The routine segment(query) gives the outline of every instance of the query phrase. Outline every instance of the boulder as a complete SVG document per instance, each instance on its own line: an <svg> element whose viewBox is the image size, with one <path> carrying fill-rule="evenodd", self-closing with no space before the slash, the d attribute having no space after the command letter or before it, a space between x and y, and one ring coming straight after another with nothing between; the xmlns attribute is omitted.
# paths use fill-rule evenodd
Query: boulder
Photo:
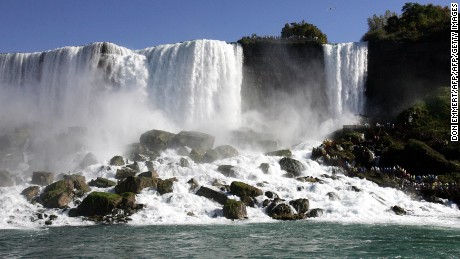
<svg viewBox="0 0 460 259"><path fill-rule="evenodd" d="M69 180L73 182L74 186L75 189L83 193L86 193L90 191L91 189L87 183L86 184L86 179L84 176L80 175L72 174L74 175L64 175L63 178L65 180Z"/></svg>
<svg viewBox="0 0 460 259"><path fill-rule="evenodd" d="M268 212L269 216L275 219L285 220L294 219L295 214L292 209L289 205L284 203L279 203L281 204L276 205L273 209Z"/></svg>
<svg viewBox="0 0 460 259"><path fill-rule="evenodd" d="M152 161L147 161L146 160L145 165L149 171L153 171L151 172L155 171L154 165Z"/></svg>
<svg viewBox="0 0 460 259"><path fill-rule="evenodd" d="M228 199L225 203L223 209L223 216L228 219L242 219L247 218L247 213L245 204L239 201L237 201L233 199Z"/></svg>
<svg viewBox="0 0 460 259"><path fill-rule="evenodd" d="M291 150L287 149L282 149L284 150L279 150L265 153L266 156L275 156L286 157L290 158L292 155L292 154Z"/></svg>
<svg viewBox="0 0 460 259"><path fill-rule="evenodd" d="M132 163L134 164L126 165L126 167L131 169L135 171L136 173L139 172L140 172L140 168L137 162Z"/></svg>
<svg viewBox="0 0 460 259"><path fill-rule="evenodd" d="M307 177L298 177L295 179L301 182L318 183L323 183L323 181L318 178L310 176L305 176Z"/></svg>
<svg viewBox="0 0 460 259"><path fill-rule="evenodd" d="M109 164L113 166L123 166L125 163L124 158L121 156L115 156L110 159Z"/></svg>
<svg viewBox="0 0 460 259"><path fill-rule="evenodd" d="M190 163L187 158L182 157L180 160L180 163L179 163L181 167L185 167L190 168L191 166L190 167Z"/></svg>
<svg viewBox="0 0 460 259"><path fill-rule="evenodd" d="M218 171L224 175L224 176L236 178L237 176L237 174L235 170L234 166L230 165L220 165L219 167L218 165L217 171Z"/></svg>
<svg viewBox="0 0 460 259"><path fill-rule="evenodd" d="M202 162L207 163L211 163L215 161L220 159L219 156L218 152L212 149L211 150L207 150L202 159Z"/></svg>
<svg viewBox="0 0 460 259"><path fill-rule="evenodd" d="M75 216L93 216L98 215L102 216L111 213L113 209L117 208L123 201L123 197L117 194L108 193L102 192L92 192L86 197L76 209Z"/></svg>
<svg viewBox="0 0 460 259"><path fill-rule="evenodd" d="M156 159L159 155L160 154L156 151L149 150L144 144L140 143L133 143L128 146L125 155L127 157L131 160L134 161L147 161Z"/></svg>
<svg viewBox="0 0 460 259"><path fill-rule="evenodd" d="M138 175L138 177L142 177L155 178L159 178L159 174L155 171L147 171L145 172L144 172Z"/></svg>
<svg viewBox="0 0 460 259"><path fill-rule="evenodd" d="M140 142L141 144L146 146L149 150L158 152L166 149L171 146L171 142L175 136L175 134L166 131L158 130L151 130L142 134L140 138Z"/></svg>
<svg viewBox="0 0 460 259"><path fill-rule="evenodd" d="M54 179L54 173L50 172L40 171L36 172L33 172L32 179L32 184L36 184L38 185L45 186L50 184L53 183Z"/></svg>
<svg viewBox="0 0 460 259"><path fill-rule="evenodd" d="M199 182L194 178L192 178L186 183L190 184L190 190L192 190L196 189L199 185Z"/></svg>
<svg viewBox="0 0 460 259"><path fill-rule="evenodd" d="M275 193L271 191L266 191L265 194L265 196L269 198L270 199L275 199L280 197Z"/></svg>
<svg viewBox="0 0 460 259"><path fill-rule="evenodd" d="M196 150L205 151L213 148L215 137L211 135L205 133L192 131L181 131L171 139L171 147L176 148L183 147L181 146L186 146Z"/></svg>
<svg viewBox="0 0 460 259"><path fill-rule="evenodd" d="M21 192L21 195L26 196L24 197L28 200L26 201L32 201L34 197L35 197L39 194L40 190L40 187L38 186L31 186L29 187L28 187Z"/></svg>
<svg viewBox="0 0 460 259"><path fill-rule="evenodd" d="M126 210L127 209L133 209L137 208L136 203L136 194L131 192L126 192L119 195L122 196L122 201L119 207Z"/></svg>
<svg viewBox="0 0 460 259"><path fill-rule="evenodd" d="M199 196L205 197L209 199L213 200L223 205L225 204L228 199L228 197L223 193L204 186L201 186L197 191L195 194Z"/></svg>
<svg viewBox="0 0 460 259"><path fill-rule="evenodd" d="M238 150L233 147L229 145L222 145L215 148L214 151L216 151L218 155L218 159L224 159L234 157L239 155L239 154Z"/></svg>
<svg viewBox="0 0 460 259"><path fill-rule="evenodd" d="M166 193L172 193L173 191L173 185L174 181L178 181L174 178L170 178L172 179L160 180L158 181L157 186L157 191L162 195Z"/></svg>
<svg viewBox="0 0 460 259"><path fill-rule="evenodd" d="M73 200L74 194L73 190L74 188L74 184L72 180L63 180L55 182L49 185L45 188L40 196L40 199L43 206L49 208L64 208Z"/></svg>
<svg viewBox="0 0 460 259"><path fill-rule="evenodd" d="M136 171L132 169L127 167L124 167L120 169L117 169L115 177L117 179L124 179L131 176L135 176L137 172Z"/></svg>
<svg viewBox="0 0 460 259"><path fill-rule="evenodd" d="M104 178L98 177L94 180L91 180L88 185L93 187L104 188L111 187L116 185L116 182Z"/></svg>
<svg viewBox="0 0 460 259"><path fill-rule="evenodd" d="M340 197L334 192L329 192L326 194L329 198L329 200L334 201L340 200Z"/></svg>
<svg viewBox="0 0 460 259"><path fill-rule="evenodd" d="M251 197L253 198L258 196L263 195L263 191L257 188L242 182L237 181L233 181L230 186L231 193L237 196L242 197Z"/></svg>
<svg viewBox="0 0 460 259"><path fill-rule="evenodd" d="M259 167L262 171L263 173L267 174L269 171L270 165L267 163L261 163L259 166Z"/></svg>
<svg viewBox="0 0 460 259"><path fill-rule="evenodd" d="M289 204L296 209L296 210L298 214L302 214L306 213L309 209L309 201L308 199L304 199L300 198L302 199L298 199L290 201Z"/></svg>
<svg viewBox="0 0 460 259"><path fill-rule="evenodd" d="M282 170L285 170L288 174L287 176L297 177L300 176L305 167L300 161L293 159L285 157L279 161L279 165L280 164Z"/></svg>
<svg viewBox="0 0 460 259"><path fill-rule="evenodd" d="M195 163L199 163L203 162L205 154L205 152L199 150L193 149L192 149L189 155L189 156Z"/></svg>
<svg viewBox="0 0 460 259"><path fill-rule="evenodd" d="M138 193L140 193L144 188L153 187L157 187L157 182L158 184L159 179L155 178L145 177L137 177L131 176L127 178L118 182L118 183L115 187L115 192L119 194L127 192Z"/></svg>
<svg viewBox="0 0 460 259"><path fill-rule="evenodd" d="M320 217L324 214L324 210L320 208L310 209L306 214L306 217Z"/></svg>
<svg viewBox="0 0 460 259"><path fill-rule="evenodd" d="M394 205L396 206L392 206L391 209L396 215L406 215L406 212L402 207L398 206Z"/></svg>
<svg viewBox="0 0 460 259"><path fill-rule="evenodd" d="M8 171L4 170L0 170L0 187L4 187L13 186L14 184L13 178L12 177Z"/></svg>

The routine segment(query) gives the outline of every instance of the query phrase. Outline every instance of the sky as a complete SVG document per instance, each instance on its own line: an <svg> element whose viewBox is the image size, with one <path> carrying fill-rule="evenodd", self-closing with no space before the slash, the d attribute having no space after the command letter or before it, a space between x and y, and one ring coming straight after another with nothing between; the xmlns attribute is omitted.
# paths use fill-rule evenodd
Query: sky
<svg viewBox="0 0 460 259"><path fill-rule="evenodd" d="M0 53L44 51L66 46L78 46L100 41L111 42L132 49L140 49L157 45L174 43L197 39L210 39L234 42L241 38L252 34L278 36L285 23L305 21L315 25L328 36L329 42L334 43L358 41L367 30L367 18L375 14L383 14L387 9L400 14L402 6L411 0L249 0L93 0L0 0ZM442 0L430 1L414 1L423 4L431 3L444 6L449 5L449 1Z"/></svg>

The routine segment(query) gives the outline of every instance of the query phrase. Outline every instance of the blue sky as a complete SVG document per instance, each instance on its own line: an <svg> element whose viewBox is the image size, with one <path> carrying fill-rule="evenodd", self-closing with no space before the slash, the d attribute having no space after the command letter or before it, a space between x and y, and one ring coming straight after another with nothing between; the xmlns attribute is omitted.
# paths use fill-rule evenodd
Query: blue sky
<svg viewBox="0 0 460 259"><path fill-rule="evenodd" d="M304 20L317 26L328 36L329 41L334 43L341 42L359 41L367 29L367 18L375 14L383 14L387 9L399 13L404 3L409 1L389 0L163 0L108 0L104 1L88 0L0 0L0 53L11 52L30 52L47 50L65 46L83 45L98 41L108 41L132 49L139 49L162 44L173 43L195 39L213 39L231 42L254 33L261 35L279 35L284 23ZM411 1L424 4L429 3L440 5L448 5L450 1L426 1Z"/></svg>

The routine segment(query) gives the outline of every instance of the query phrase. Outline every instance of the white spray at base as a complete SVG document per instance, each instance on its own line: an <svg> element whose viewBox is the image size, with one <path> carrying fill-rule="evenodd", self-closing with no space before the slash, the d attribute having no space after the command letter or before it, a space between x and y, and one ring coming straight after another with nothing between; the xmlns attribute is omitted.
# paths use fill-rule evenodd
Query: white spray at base
<svg viewBox="0 0 460 259"><path fill-rule="evenodd" d="M132 215L132 220L127 224L138 225L165 224L230 224L235 222L222 217L222 205L203 197L197 196L187 183L192 177L201 184L218 190L218 187L212 187L213 183L229 184L233 181L242 181L266 191L272 191L288 201L292 199L309 198L310 208L322 208L325 214L318 218L310 218L305 220L341 222L347 223L425 225L452 228L459 228L460 212L455 205L448 206L422 201L415 201L401 191L390 188L384 188L364 179L352 178L339 174L333 179L333 168L322 166L309 158L312 147L319 145L319 142L306 142L293 147L293 157L303 163L306 167L301 176L318 177L321 181L316 183L302 182L292 178L286 178L278 163L281 157L273 157L260 154L242 155L208 164L197 164L189 160L191 167L180 167L180 157L173 150L167 150L154 164L162 179L175 177L179 180L174 184L172 193L160 195L155 188L146 188L136 195L137 202L145 204L145 208ZM33 222L29 220L38 212L59 216L51 226L78 225L94 224L80 219L67 217L67 212L57 209L45 209L40 204L32 205L18 193L29 184L17 186L0 188L0 205L2 209L0 216L0 229L9 228L34 228L44 226L45 219ZM110 170L100 170L102 165L98 164L86 168L82 173L88 179L103 177L114 180L115 172L120 167L112 166ZM237 221L241 223L274 222L259 204L256 208L247 207L248 219ZM236 167L236 177L226 177L217 171L217 166L224 164L230 164ZM390 208L396 204L406 209L408 215L398 217ZM271 167L265 174L259 167L260 163L268 163ZM92 187L92 191L104 191L113 192L113 187L104 189ZM339 199L331 200L327 193L334 192ZM264 196L259 196L257 202L262 203ZM239 199L235 195L230 198ZM72 203L70 207L76 206Z"/></svg>

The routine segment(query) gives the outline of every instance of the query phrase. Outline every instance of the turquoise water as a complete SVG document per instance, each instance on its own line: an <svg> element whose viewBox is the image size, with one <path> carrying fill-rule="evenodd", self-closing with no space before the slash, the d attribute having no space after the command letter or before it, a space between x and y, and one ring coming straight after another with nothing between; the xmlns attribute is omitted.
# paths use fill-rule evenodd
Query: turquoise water
<svg viewBox="0 0 460 259"><path fill-rule="evenodd" d="M226 225L162 225L152 226L104 225L80 227L57 227L34 230L0 230L0 256L5 258L26 257L57 257L61 258L78 257L118 258L259 258L374 258L378 257L421 258L457 258L460 254L460 229L399 225L383 225L345 224L306 221L260 224L246 224L238 223Z"/></svg>

